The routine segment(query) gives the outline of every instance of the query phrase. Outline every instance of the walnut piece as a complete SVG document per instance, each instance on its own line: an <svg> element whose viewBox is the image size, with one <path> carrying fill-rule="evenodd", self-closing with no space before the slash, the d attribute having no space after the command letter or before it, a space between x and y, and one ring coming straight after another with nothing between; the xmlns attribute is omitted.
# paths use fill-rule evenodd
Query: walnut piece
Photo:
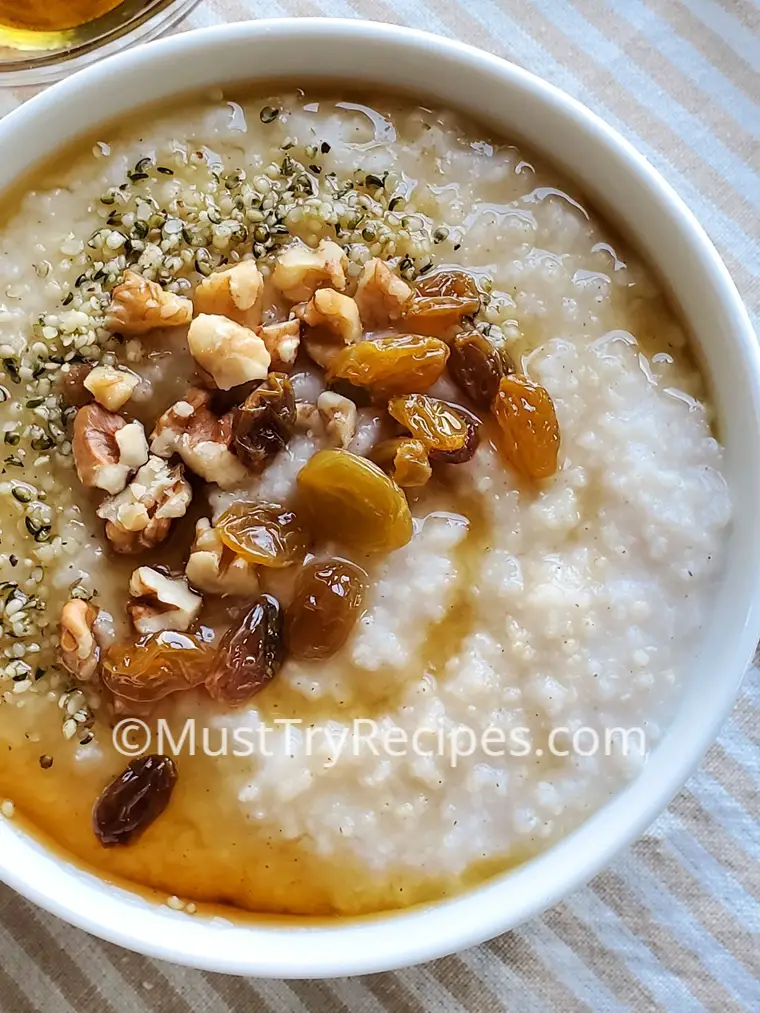
<svg viewBox="0 0 760 1013"><path fill-rule="evenodd" d="M94 633L94 629L99 610L88 602L80 598L72 598L66 602L62 609L60 621L60 659L64 667L79 680L86 681L91 680L98 670L100 658L100 649Z"/></svg>
<svg viewBox="0 0 760 1013"><path fill-rule="evenodd" d="M152 454L124 491L103 501L98 508L97 515L106 521L106 534L117 552L131 554L146 550L162 542L168 535L172 520L184 516L192 496L192 490L183 476L182 464L170 469L164 460Z"/></svg>
<svg viewBox="0 0 760 1013"><path fill-rule="evenodd" d="M224 489L230 489L244 481L248 476L248 470L231 450L233 413L229 413L219 418L209 409L210 393L198 388L191 388L183 400L178 402L161 415L151 435L151 452L160 457L169 458L175 453L179 454L187 466L206 481L215 483Z"/></svg>
<svg viewBox="0 0 760 1013"><path fill-rule="evenodd" d="M268 373L271 357L262 338L251 330L223 316L200 314L192 323L188 332L188 342L191 353L201 368L210 374L219 388L225 390L253 380L264 379Z"/></svg>
<svg viewBox="0 0 760 1013"><path fill-rule="evenodd" d="M257 328L257 332L264 342L272 360L271 369L278 371L284 371L295 362L300 344L300 321L294 318L289 320L268 324Z"/></svg>
<svg viewBox="0 0 760 1013"><path fill-rule="evenodd" d="M325 391L318 396L317 405L319 413L323 420L327 437L332 445L346 449L353 439L356 431L357 421L357 408L353 401L333 391Z"/></svg>
<svg viewBox="0 0 760 1013"><path fill-rule="evenodd" d="M341 291L346 288L346 272L348 265L348 259L343 249L331 240L321 240L316 251L301 243L292 246L281 255L274 267L272 274L272 282L288 301L295 303L309 300L321 286L326 285Z"/></svg>
<svg viewBox="0 0 760 1013"><path fill-rule="evenodd" d="M302 432L306 432L312 435L319 433L321 434L324 428L324 421L318 410L317 405L310 402L300 401L296 403L296 429Z"/></svg>
<svg viewBox="0 0 760 1013"><path fill-rule="evenodd" d="M190 323L193 313L193 304L188 298L165 291L157 283L148 280L132 270L126 270L123 283L114 288L106 314L105 327L112 333L132 336L145 334L157 328L183 326Z"/></svg>
<svg viewBox="0 0 760 1013"><path fill-rule="evenodd" d="M128 423L121 417L93 403L79 409L74 423L72 449L77 474L82 484L88 487L101 489L113 495L124 489L130 474L148 460L148 449L142 424L136 421Z"/></svg>
<svg viewBox="0 0 760 1013"><path fill-rule="evenodd" d="M325 328L332 332L341 344L346 345L356 343L362 336L362 326L357 304L352 298L330 289L319 289L309 302L295 307L294 312L304 323L313 328Z"/></svg>
<svg viewBox="0 0 760 1013"><path fill-rule="evenodd" d="M130 579L129 592L133 599L127 606L127 611L136 630L142 635L154 634L167 630L182 632L188 630L201 612L202 598L192 592L184 578L169 578L151 567L143 566L133 572Z"/></svg>
<svg viewBox="0 0 760 1013"><path fill-rule="evenodd" d="M131 397L134 390L140 382L140 377L130 370L104 365L93 368L83 380L83 386L92 393L96 401L109 411L118 411Z"/></svg>
<svg viewBox="0 0 760 1013"><path fill-rule="evenodd" d="M258 591L259 584L255 566L226 547L209 519L204 518L197 520L195 539L186 567L186 576L193 586L209 594L226 595L237 597L253 597Z"/></svg>
<svg viewBox="0 0 760 1013"><path fill-rule="evenodd" d="M196 314L218 315L225 316L239 324L251 328L259 324L261 319L261 306L264 284L263 278L253 260L244 260L227 269L213 273L200 282L193 295L194 306Z"/></svg>
<svg viewBox="0 0 760 1013"><path fill-rule="evenodd" d="M362 326L357 305L354 299L330 289L319 289L309 302L294 307L294 313L308 326L303 338L304 347L310 357L319 365L327 367L343 346L355 343L362 338Z"/></svg>
<svg viewBox="0 0 760 1013"><path fill-rule="evenodd" d="M364 327L368 329L388 326L400 320L413 299L413 290L404 280L395 275L385 263L378 258L374 258L365 264L359 277L355 298Z"/></svg>

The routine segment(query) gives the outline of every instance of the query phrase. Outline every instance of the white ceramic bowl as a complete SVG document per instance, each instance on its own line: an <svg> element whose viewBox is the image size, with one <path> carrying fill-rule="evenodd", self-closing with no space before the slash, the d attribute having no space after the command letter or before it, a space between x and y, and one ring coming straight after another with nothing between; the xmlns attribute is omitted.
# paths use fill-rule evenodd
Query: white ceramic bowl
<svg viewBox="0 0 760 1013"><path fill-rule="evenodd" d="M760 359L749 319L723 263L686 206L639 153L594 115L566 95L516 66L455 42L390 26L352 21L298 19L237 24L173 37L114 57L51 88L0 122L0 190L82 133L146 104L215 84L282 77L291 68L300 81L330 79L356 85L400 86L435 102L469 111L507 137L518 137L580 181L585 192L645 251L682 309L700 351L718 409L735 514L725 575L701 643L695 645L694 669L674 723L637 780L558 845L527 864L453 900L389 915L327 924L244 924L184 915L109 886L51 854L7 821L0 820L0 877L25 896L68 921L113 942L150 955L210 970L274 977L321 977L384 970L444 955L508 930L554 903L594 875L658 815L694 768L729 710L760 631Z"/></svg>

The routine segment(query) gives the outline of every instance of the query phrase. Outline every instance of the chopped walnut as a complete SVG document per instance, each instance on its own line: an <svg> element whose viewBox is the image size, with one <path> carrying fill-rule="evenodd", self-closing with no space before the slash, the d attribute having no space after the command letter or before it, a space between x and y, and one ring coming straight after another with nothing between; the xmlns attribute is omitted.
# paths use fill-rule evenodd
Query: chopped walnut
<svg viewBox="0 0 760 1013"><path fill-rule="evenodd" d="M346 345L356 343L362 336L362 327L358 308L354 299L330 289L319 289L308 303L295 307L295 313L304 323L313 328L325 328L332 332L341 343Z"/></svg>
<svg viewBox="0 0 760 1013"><path fill-rule="evenodd" d="M251 330L223 316L200 314L191 324L188 334L188 342L191 353L202 369L207 371L220 389L226 390L247 382L265 378L271 362L271 357L262 338Z"/></svg>
<svg viewBox="0 0 760 1013"><path fill-rule="evenodd" d="M324 421L315 403L301 401L296 403L296 429L300 431L312 434L323 431L324 427Z"/></svg>
<svg viewBox="0 0 760 1013"><path fill-rule="evenodd" d="M97 673L100 659L100 650L95 634L94 629L99 610L88 602L80 598L72 598L66 602L62 609L60 621L60 659L64 667L79 680L88 681Z"/></svg>
<svg viewBox="0 0 760 1013"><path fill-rule="evenodd" d="M421 441L407 437L398 437L382 441L373 447L368 456L371 461L384 469L401 488L416 488L425 486L433 474L426 447Z"/></svg>
<svg viewBox="0 0 760 1013"><path fill-rule="evenodd" d="M134 421L127 424L115 434L115 439L120 451L119 463L127 467L131 473L147 462L149 454L143 426L140 422Z"/></svg>
<svg viewBox="0 0 760 1013"><path fill-rule="evenodd" d="M253 329L261 321L261 305L264 283L262 276L253 260L244 260L224 270L213 273L201 281L194 292L193 299L196 313L201 314L225 316L239 324Z"/></svg>
<svg viewBox="0 0 760 1013"><path fill-rule="evenodd" d="M120 416L108 411L96 403L79 408L74 424L72 447L75 466L80 481L87 487L99 488L113 495L124 489L130 474L148 460L148 450L143 427L138 421L128 423Z"/></svg>
<svg viewBox="0 0 760 1013"><path fill-rule="evenodd" d="M214 482L225 490L240 484L248 477L248 471L231 449L233 435L232 428L233 416L231 412L219 418L209 409L210 393L196 388L191 388L183 399L167 410L158 420L151 436L151 451L160 457L169 458L175 453L179 454L187 466L206 481Z"/></svg>
<svg viewBox="0 0 760 1013"><path fill-rule="evenodd" d="M106 315L105 326L110 332L125 335L141 335L158 328L182 326L190 323L193 313L193 304L188 298L165 291L157 283L148 280L132 270L126 270L123 283L114 288Z"/></svg>
<svg viewBox="0 0 760 1013"><path fill-rule="evenodd" d="M140 377L130 370L105 365L93 368L86 377L83 382L84 387L91 392L98 403L110 411L118 411L131 397L133 392L140 382Z"/></svg>
<svg viewBox="0 0 760 1013"><path fill-rule="evenodd" d="M324 391L317 400L317 407L325 425L325 432L330 442L334 445L346 449L355 435L357 423L357 407L350 399L332 391Z"/></svg>
<svg viewBox="0 0 760 1013"><path fill-rule="evenodd" d="M304 348L312 359L321 366L327 367L343 346L356 343L362 336L362 327L357 305L353 299L330 289L319 289L309 302L295 307L294 312L309 327L303 337Z"/></svg>
<svg viewBox="0 0 760 1013"><path fill-rule="evenodd" d="M147 357L147 351L141 339L137 338L132 338L124 342L125 358L128 363L137 364L144 362Z"/></svg>
<svg viewBox="0 0 760 1013"><path fill-rule="evenodd" d="M207 412L211 415L209 407L211 396L210 392L196 387L190 387L182 400L175 403L159 417L150 436L151 452L161 457L168 459L178 451L177 444L178 439L190 426L192 421L198 422L197 416Z"/></svg>
<svg viewBox="0 0 760 1013"><path fill-rule="evenodd" d="M167 630L186 631L199 616L202 605L202 598L192 592L184 578L169 578L151 567L143 566L133 572L130 580L129 591L133 599L127 606L127 611L136 630L142 635L154 634Z"/></svg>
<svg viewBox="0 0 760 1013"><path fill-rule="evenodd" d="M106 534L116 551L122 553L136 553L150 548L163 541L167 536L173 519L184 516L192 496L192 491L182 472L182 464L170 469L165 461L156 456L151 456L124 491L103 501L98 508L97 515L106 520Z"/></svg>
<svg viewBox="0 0 760 1013"><path fill-rule="evenodd" d="M385 263L378 258L374 258L365 264L359 277L355 298L364 327L368 329L384 327L399 321L411 303L413 296L413 290L404 280L395 275Z"/></svg>
<svg viewBox="0 0 760 1013"><path fill-rule="evenodd" d="M287 249L280 257L274 267L272 275L272 281L275 287L280 290L286 299L293 303L308 301L321 286L328 285L341 291L345 289L348 260L344 250L334 242L322 239L316 251L300 243Z"/></svg>
<svg viewBox="0 0 760 1013"><path fill-rule="evenodd" d="M226 547L208 519L202 518L196 524L196 535L186 567L186 575L191 584L200 590L210 594L250 597L257 593L259 584L255 566Z"/></svg>
<svg viewBox="0 0 760 1013"><path fill-rule="evenodd" d="M300 321L294 318L288 320L261 326L257 330L271 356L272 362L271 369L283 371L295 362L300 344Z"/></svg>

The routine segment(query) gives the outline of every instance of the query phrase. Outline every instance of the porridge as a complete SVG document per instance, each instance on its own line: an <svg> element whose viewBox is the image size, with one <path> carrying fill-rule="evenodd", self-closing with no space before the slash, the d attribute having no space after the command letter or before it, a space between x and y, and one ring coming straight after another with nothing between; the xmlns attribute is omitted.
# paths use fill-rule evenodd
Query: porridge
<svg viewBox="0 0 760 1013"><path fill-rule="evenodd" d="M650 273L552 168L452 115L384 97L346 101L295 91L265 98L219 93L106 130L34 177L6 217L0 242L0 556L2 809L107 878L195 904L222 903L257 912L312 915L372 912L442 896L530 857L570 832L637 773L673 710L721 568L730 506L704 385L678 321ZM643 734L605 741L606 729L633 729Z"/></svg>

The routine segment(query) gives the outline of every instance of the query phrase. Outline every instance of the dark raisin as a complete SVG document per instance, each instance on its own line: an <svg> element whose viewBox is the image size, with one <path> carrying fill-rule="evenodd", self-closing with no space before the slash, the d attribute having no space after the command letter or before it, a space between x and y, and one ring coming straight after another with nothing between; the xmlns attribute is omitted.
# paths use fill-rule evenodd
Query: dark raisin
<svg viewBox="0 0 760 1013"><path fill-rule="evenodd" d="M137 758L130 763L121 775L106 788L96 803L93 812L93 823L95 834L104 846L123 845L131 843L159 817L167 807L177 779L177 770L171 757L154 754Z"/></svg>
<svg viewBox="0 0 760 1013"><path fill-rule="evenodd" d="M229 706L242 705L266 686L276 675L283 661L283 617L278 601L270 595L262 594L238 625L233 625L225 634L220 643L215 667L206 680L206 688L212 697Z"/></svg>
<svg viewBox="0 0 760 1013"><path fill-rule="evenodd" d="M286 375L281 373L270 373L262 384L251 393L235 413L232 431L235 451L248 468L257 472L262 470L287 443L293 434L296 420L295 396L290 381Z"/></svg>
<svg viewBox="0 0 760 1013"><path fill-rule="evenodd" d="M506 350L493 344L476 329L458 333L451 342L448 366L450 374L478 408L489 409L499 389L499 384L502 377L514 372L514 365Z"/></svg>

